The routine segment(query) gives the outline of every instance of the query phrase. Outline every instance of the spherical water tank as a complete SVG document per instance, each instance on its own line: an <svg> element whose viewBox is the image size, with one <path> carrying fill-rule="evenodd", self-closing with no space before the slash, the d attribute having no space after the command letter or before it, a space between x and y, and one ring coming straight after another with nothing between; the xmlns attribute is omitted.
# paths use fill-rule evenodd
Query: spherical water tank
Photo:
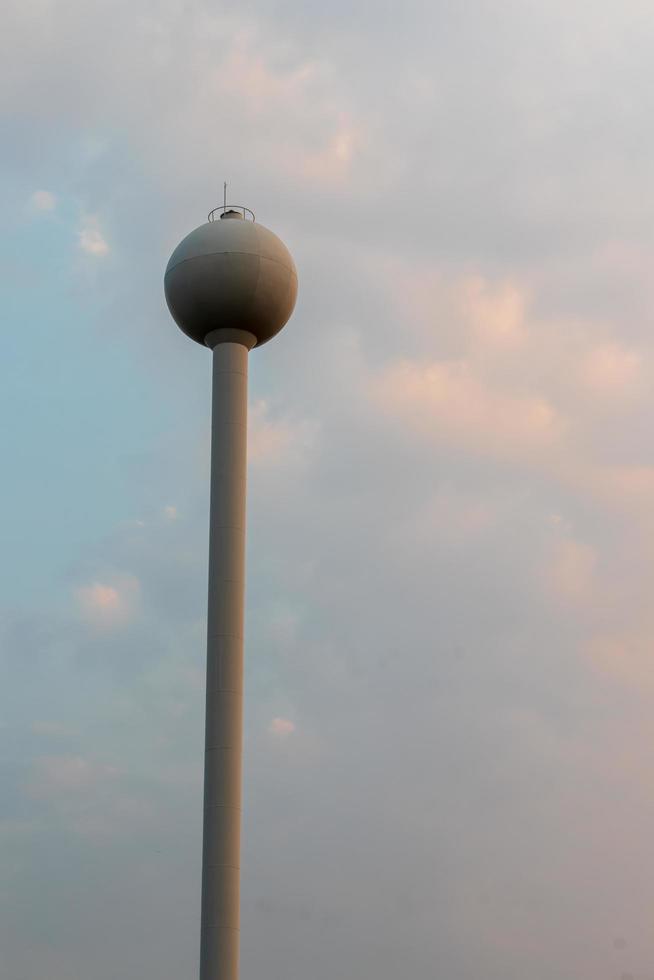
<svg viewBox="0 0 654 980"><path fill-rule="evenodd" d="M164 280L165 296L171 314L181 330L202 345L207 335L222 328L247 331L254 335L259 346L275 336L287 322L294 308L297 294L297 274L293 260L287 248L279 238L258 222L247 220L237 211L225 210L220 220L211 220L192 231L175 249L168 263Z"/></svg>

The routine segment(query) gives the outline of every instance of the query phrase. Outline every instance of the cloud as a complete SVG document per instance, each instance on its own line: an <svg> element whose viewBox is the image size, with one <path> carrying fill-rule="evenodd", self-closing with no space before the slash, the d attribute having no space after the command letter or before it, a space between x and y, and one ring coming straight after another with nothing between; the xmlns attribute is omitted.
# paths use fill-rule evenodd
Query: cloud
<svg viewBox="0 0 654 980"><path fill-rule="evenodd" d="M462 311L470 321L482 343L503 348L514 348L526 340L526 321L527 298L524 291L513 282L493 283L479 275L464 278L460 286Z"/></svg>
<svg viewBox="0 0 654 980"><path fill-rule="evenodd" d="M37 190L31 195L30 202L31 209L38 212L46 212L53 211L57 205L57 198L52 192L45 190Z"/></svg>
<svg viewBox="0 0 654 980"><path fill-rule="evenodd" d="M641 380L642 357L636 352L628 350L616 342L607 342L590 350L584 360L581 372L582 380L599 395L630 395Z"/></svg>
<svg viewBox="0 0 654 980"><path fill-rule="evenodd" d="M152 826L153 814L148 799L130 787L126 774L115 766L81 755L42 756L34 760L31 776L25 786L26 796L48 814L48 820L56 819L62 827L80 837L106 842L125 833L137 833L148 823Z"/></svg>
<svg viewBox="0 0 654 980"><path fill-rule="evenodd" d="M83 792L107 779L114 779L118 774L117 768L94 762L83 756L56 756L42 757L35 762L35 776L31 786L31 793L40 797L65 796L71 792Z"/></svg>
<svg viewBox="0 0 654 980"><path fill-rule="evenodd" d="M316 427L307 421L299 421L288 418L274 418L269 405L265 399L258 399L249 406L248 433L248 459L257 468L277 468L304 461L312 449L316 438Z"/></svg>
<svg viewBox="0 0 654 980"><path fill-rule="evenodd" d="M63 724L55 722L39 721L35 721L32 726L32 732L36 735L48 738L61 739L66 739L76 737L77 733L69 727Z"/></svg>
<svg viewBox="0 0 654 980"><path fill-rule="evenodd" d="M124 625L135 615L139 607L141 588L139 580L134 575L123 575L112 578L111 582L95 581L89 584L77 587L74 594L81 615L90 623L98 627L107 628Z"/></svg>
<svg viewBox="0 0 654 980"><path fill-rule="evenodd" d="M289 172L306 180L321 184L336 184L346 181L350 176L353 165L360 151L365 145L365 131L363 125L350 119L344 112L334 123L332 132L325 145L321 146L318 150L295 155L289 154L286 165Z"/></svg>
<svg viewBox="0 0 654 980"><path fill-rule="evenodd" d="M545 582L555 597L573 603L586 603L594 598L595 578L597 555L591 546L571 538L563 538L554 544L545 573Z"/></svg>
<svg viewBox="0 0 654 980"><path fill-rule="evenodd" d="M296 732L296 726L291 720L280 717L275 717L271 722L269 728L269 733L277 737L284 738Z"/></svg>
<svg viewBox="0 0 654 980"><path fill-rule="evenodd" d="M489 453L500 457L513 456L528 458L547 452L559 443L565 430L564 420L546 397L527 393L513 394L500 387L493 388L477 375L473 366L465 361L429 361L425 363L403 360L384 368L371 382L369 389L373 401L386 416L394 416L412 431L428 439L432 444L447 443L469 447L482 454Z"/></svg>
<svg viewBox="0 0 654 980"><path fill-rule="evenodd" d="M600 1L591 20L584 4L406 4L399 19L388 6L338 0L333 5L205 3L26 4L10 1L0 91L8 109L3 180L20 213L34 186L69 187L82 216L104 202L100 218L83 220L93 261L115 235L117 272L87 291L52 263L53 243L16 261L9 283L36 283L15 311L32 329L14 332L4 362L10 406L17 380L27 394L8 445L7 474L24 473L29 458L63 444L62 412L69 401L77 422L65 444L101 446L102 466L71 470L64 507L37 508L9 482L7 568L25 567L24 614L0 610L0 677L7 699L1 829L24 828L9 847L0 946L8 976L180 977L195 955L200 841L209 375L206 356L162 321L161 273L170 249L207 211L225 172L234 193L287 240L298 262L302 292L292 326L252 358L248 564L246 829L244 974L340 976L432 976L435 964L460 980L645 975L651 966L652 863L647 846L653 797L648 750L653 732L650 586L654 573L651 449L652 369L651 57L649 4ZM85 748L63 756L57 731L29 731L24 719L64 718ZM302 704L302 738L270 730L274 713ZM59 538L16 532L14 514L30 529L48 513L65 514ZM21 365L36 369L57 329L57 370L26 381ZM612 959L616 921L628 937L634 967ZM48 796L27 798L18 784L27 771ZM129 513L148 515L145 527L117 523ZM161 501L174 501L183 521L166 514ZM78 587L70 615L70 568ZM298 937L292 954L278 937Z"/></svg>
<svg viewBox="0 0 654 980"><path fill-rule="evenodd" d="M618 686L635 693L648 702L654 694L654 676L651 639L654 626L650 616L645 612L632 626L625 622L619 624L622 628L618 630L605 629L592 633L585 641L582 648L582 654L586 657L596 673L609 686ZM632 755L632 765L636 762Z"/></svg>
<svg viewBox="0 0 654 980"><path fill-rule="evenodd" d="M78 240L80 249L85 252L96 257L102 257L108 254L110 247L99 227L98 223L98 219L92 216L88 216L78 233Z"/></svg>

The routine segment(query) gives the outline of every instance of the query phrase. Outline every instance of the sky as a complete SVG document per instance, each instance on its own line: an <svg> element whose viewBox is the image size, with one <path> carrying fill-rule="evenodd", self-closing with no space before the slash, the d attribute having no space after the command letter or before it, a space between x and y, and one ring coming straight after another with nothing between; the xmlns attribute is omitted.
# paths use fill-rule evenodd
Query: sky
<svg viewBox="0 0 654 980"><path fill-rule="evenodd" d="M0 980L188 980L198 968L211 355L178 331L164 306L162 275L172 248L222 200L222 185L286 242L298 266L300 289L295 316L277 339L250 356L250 393L242 976L276 980L433 980L654 980L653 578L654 260L654 18L650 2L497 0L384 2L69 0L8 0L0 43L2 356L0 360L0 729Z"/></svg>

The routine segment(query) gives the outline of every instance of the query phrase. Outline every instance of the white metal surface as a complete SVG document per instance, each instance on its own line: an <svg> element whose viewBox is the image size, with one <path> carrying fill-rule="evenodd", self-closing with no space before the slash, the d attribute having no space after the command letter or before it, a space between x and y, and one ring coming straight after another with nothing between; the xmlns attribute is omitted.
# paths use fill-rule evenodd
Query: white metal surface
<svg viewBox="0 0 654 980"><path fill-rule="evenodd" d="M223 341L218 330L212 338L216 343L213 352L213 375L207 666L201 953L200 980L238 980L240 909L240 857L244 601L248 351L255 338L245 332L238 343L232 330Z"/></svg>

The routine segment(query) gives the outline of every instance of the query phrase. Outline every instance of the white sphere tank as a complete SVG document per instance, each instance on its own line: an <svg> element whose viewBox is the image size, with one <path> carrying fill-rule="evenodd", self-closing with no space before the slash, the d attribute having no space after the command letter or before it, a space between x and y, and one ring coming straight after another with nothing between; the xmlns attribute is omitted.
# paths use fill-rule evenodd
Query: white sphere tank
<svg viewBox="0 0 654 980"><path fill-rule="evenodd" d="M226 210L219 220L210 220L187 235L173 252L167 266L164 279L165 296L171 315L183 332L201 345L214 330L229 329L246 331L254 335L257 347L275 336L287 322L294 309L297 293L297 274L293 260L287 248L277 236L258 222L247 220L237 211Z"/></svg>

